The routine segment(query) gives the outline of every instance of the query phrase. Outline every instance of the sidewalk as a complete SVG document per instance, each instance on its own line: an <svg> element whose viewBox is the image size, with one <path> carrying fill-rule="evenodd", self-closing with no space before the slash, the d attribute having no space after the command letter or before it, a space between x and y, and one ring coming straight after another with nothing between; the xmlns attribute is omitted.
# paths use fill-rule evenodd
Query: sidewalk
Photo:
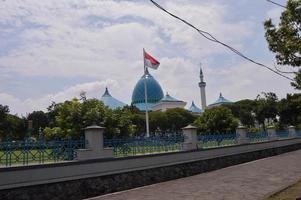
<svg viewBox="0 0 301 200"><path fill-rule="evenodd" d="M248 200L261 199L267 195L275 192L289 185L301 180L301 150L296 151L247 163L229 167L215 171L210 172L166 182L129 190L92 198L89 200L159 200L214 200L222 199L237 200Z"/></svg>

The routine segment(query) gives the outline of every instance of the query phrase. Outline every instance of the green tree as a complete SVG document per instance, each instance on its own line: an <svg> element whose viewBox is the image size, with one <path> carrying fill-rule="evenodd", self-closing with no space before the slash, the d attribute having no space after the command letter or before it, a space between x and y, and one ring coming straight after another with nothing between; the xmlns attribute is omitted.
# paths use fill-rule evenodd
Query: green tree
<svg viewBox="0 0 301 200"><path fill-rule="evenodd" d="M296 126L299 124L301 124L301 114L300 116L301 110L301 94L287 94L287 97L283 99L280 100L278 104L278 108L280 120L280 124L283 126L293 125Z"/></svg>
<svg viewBox="0 0 301 200"><path fill-rule="evenodd" d="M265 36L269 46L269 48L272 52L276 53L276 59L278 64L285 65L290 65L296 67L301 67L301 33L300 35L301 29L301 0L288 0L287 3L286 9L282 12L279 25L277 26L273 23L271 19L265 21L264 26L266 32ZM301 69L296 73L295 80L292 84L296 89L301 89Z"/></svg>
<svg viewBox="0 0 301 200"><path fill-rule="evenodd" d="M149 117L150 119L150 131L154 133L155 132L159 130L160 131L163 133L165 133L168 129L169 128L168 123L168 118L166 114L166 112L156 111L152 112L151 111Z"/></svg>
<svg viewBox="0 0 301 200"><path fill-rule="evenodd" d="M228 133L233 133L238 125L238 121L233 115L230 109L224 106L217 106L219 107L215 107L208 109L206 109L204 113L199 117L195 120L194 125L198 128L201 133L212 133L210 134L217 133L221 134Z"/></svg>
<svg viewBox="0 0 301 200"><path fill-rule="evenodd" d="M12 139L23 139L26 133L26 120L27 119L18 117L19 116L9 114L9 107L7 106L0 105L0 138L1 140L6 138L8 137Z"/></svg>
<svg viewBox="0 0 301 200"><path fill-rule="evenodd" d="M256 105L255 112L255 117L259 124L263 125L264 130L265 128L265 122L267 119L270 123L272 121L274 122L276 121L276 117L278 113L277 105L278 99L278 98L275 93L268 92L270 93L262 93L263 96L258 95L255 101Z"/></svg>
<svg viewBox="0 0 301 200"><path fill-rule="evenodd" d="M2 138L2 139L6 136L7 132L6 133L7 129L7 119L9 112L9 107L4 105L1 105L0 103L0 138Z"/></svg>
<svg viewBox="0 0 301 200"><path fill-rule="evenodd" d="M166 116L168 121L168 125L167 129L172 132L174 132L176 133L181 131L181 129L189 124L193 123L196 118L195 115L194 115L188 111L182 108L172 108L174 109L169 109L165 111Z"/></svg>
<svg viewBox="0 0 301 200"><path fill-rule="evenodd" d="M27 120L32 120L33 122L33 128L32 132L33 136L38 137L40 127L42 129L43 129L48 126L49 123L47 114L42 111L34 111L28 115Z"/></svg>
<svg viewBox="0 0 301 200"><path fill-rule="evenodd" d="M248 127L253 127L255 123L255 119L254 112L256 103L252 100L248 99L244 99L236 102L234 104L224 105L230 109L234 116L235 117L239 119L242 124Z"/></svg>

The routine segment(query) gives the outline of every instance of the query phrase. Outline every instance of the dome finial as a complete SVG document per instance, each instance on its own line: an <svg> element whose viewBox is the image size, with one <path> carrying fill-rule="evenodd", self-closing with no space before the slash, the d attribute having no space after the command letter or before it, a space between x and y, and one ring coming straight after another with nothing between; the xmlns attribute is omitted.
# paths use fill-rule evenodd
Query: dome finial
<svg viewBox="0 0 301 200"><path fill-rule="evenodd" d="M221 91L220 93L220 97L223 97Z"/></svg>
<svg viewBox="0 0 301 200"><path fill-rule="evenodd" d="M103 95L104 96L111 96L109 92L107 87L106 86L105 91Z"/></svg>
<svg viewBox="0 0 301 200"><path fill-rule="evenodd" d="M145 75L149 75L148 67L146 67L145 71Z"/></svg>

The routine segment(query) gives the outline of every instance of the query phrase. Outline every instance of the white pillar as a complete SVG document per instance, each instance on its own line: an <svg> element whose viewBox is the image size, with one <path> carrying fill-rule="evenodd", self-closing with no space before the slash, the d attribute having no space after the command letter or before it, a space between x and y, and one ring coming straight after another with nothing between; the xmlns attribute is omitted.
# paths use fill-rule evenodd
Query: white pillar
<svg viewBox="0 0 301 200"><path fill-rule="evenodd" d="M250 141L248 137L247 136L247 131L246 127L242 126L238 126L236 130L236 136L237 144L246 144L250 143Z"/></svg>
<svg viewBox="0 0 301 200"><path fill-rule="evenodd" d="M294 126L289 126L288 128L289 136L290 138L294 138L297 137L296 131Z"/></svg>
<svg viewBox="0 0 301 200"><path fill-rule="evenodd" d="M182 127L184 137L183 150L191 150L198 149L198 143L197 132L197 128L191 125L189 125L183 128Z"/></svg>
<svg viewBox="0 0 301 200"><path fill-rule="evenodd" d="M79 160L92 159L113 157L113 149L111 148L104 148L103 141L104 143L103 135L105 128L103 127L98 126L94 125L95 126L90 126L85 128L85 138L86 144L85 149L80 149L76 150L77 155L76 159Z"/></svg>
<svg viewBox="0 0 301 200"><path fill-rule="evenodd" d="M206 102L206 91L205 93L206 82L204 82L204 76L201 66L200 69L200 80L199 84L201 96L201 103L203 112L205 110L207 105Z"/></svg>
<svg viewBox="0 0 301 200"><path fill-rule="evenodd" d="M276 130L274 126L269 126L267 129L268 136L270 141L277 140L278 138L277 133L276 135Z"/></svg>
<svg viewBox="0 0 301 200"><path fill-rule="evenodd" d="M201 96L201 100L202 110L204 111L206 108L206 94L205 89L206 83L204 82L200 82L199 84Z"/></svg>

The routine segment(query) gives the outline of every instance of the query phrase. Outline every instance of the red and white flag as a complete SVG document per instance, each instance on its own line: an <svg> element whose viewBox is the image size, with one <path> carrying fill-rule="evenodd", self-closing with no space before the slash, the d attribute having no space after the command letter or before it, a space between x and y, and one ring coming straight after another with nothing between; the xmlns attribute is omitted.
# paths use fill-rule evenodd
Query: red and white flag
<svg viewBox="0 0 301 200"><path fill-rule="evenodd" d="M153 69L157 69L158 68L160 64L159 61L158 61L153 57L145 51L144 52L144 62L146 67L149 67Z"/></svg>

